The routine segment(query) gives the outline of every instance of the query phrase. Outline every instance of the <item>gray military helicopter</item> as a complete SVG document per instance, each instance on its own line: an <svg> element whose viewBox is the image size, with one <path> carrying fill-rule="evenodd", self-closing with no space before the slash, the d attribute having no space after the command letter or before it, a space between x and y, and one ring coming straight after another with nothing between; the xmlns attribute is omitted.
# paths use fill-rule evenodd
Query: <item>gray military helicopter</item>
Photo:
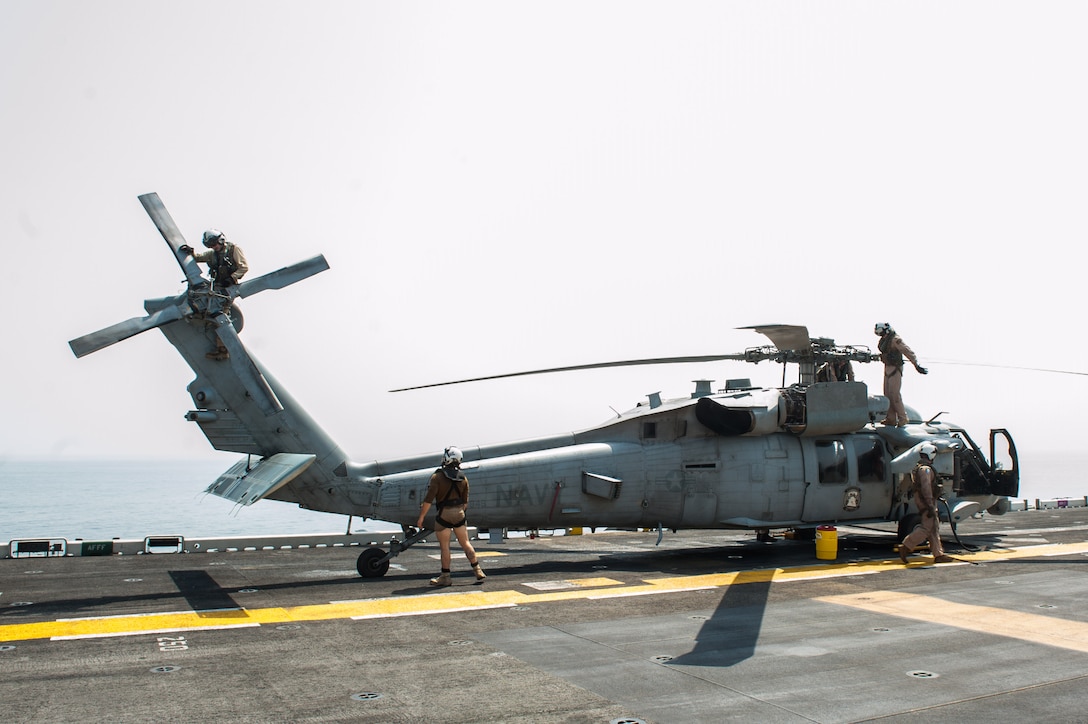
<svg viewBox="0 0 1088 724"><path fill-rule="evenodd" d="M789 325L750 326L773 343L734 354L630 360L514 373L438 384L450 384L532 374L624 366L726 360L783 364L782 388L755 388L746 380L730 380L723 389L713 390L710 381L699 381L690 397L663 400L658 393L611 420L577 432L462 449L472 492L471 521L479 527L524 530L590 527L680 529L685 528L813 531L820 525L898 520L901 534L918 521L906 484L923 442L937 447L935 466L948 496L942 516L953 524L982 510L1003 515L1018 492L1019 474L1015 444L1006 429L990 430L988 457L963 428L907 411L912 423L898 428L873 423L887 411L887 398L869 394L863 382L815 382L817 365L837 358L867 363L876 357L865 347L837 346L832 339L810 337L805 327ZM405 539L362 551L356 567L363 578L385 575L391 559L429 534L412 528L440 453L362 463L353 462L245 347L237 335L242 320L233 300L266 290L282 288L330 268L322 255L224 289L213 286L184 247L184 239L156 193L138 197L185 273L188 289L178 296L144 301L147 313L69 342L78 358L150 329L159 328L197 375L187 387L195 405L185 418L197 424L215 449L245 455L205 491L247 507L262 499L296 503L302 508L401 524ZM218 337L230 352L227 361L207 358ZM797 365L798 382L786 385L787 365Z"/></svg>

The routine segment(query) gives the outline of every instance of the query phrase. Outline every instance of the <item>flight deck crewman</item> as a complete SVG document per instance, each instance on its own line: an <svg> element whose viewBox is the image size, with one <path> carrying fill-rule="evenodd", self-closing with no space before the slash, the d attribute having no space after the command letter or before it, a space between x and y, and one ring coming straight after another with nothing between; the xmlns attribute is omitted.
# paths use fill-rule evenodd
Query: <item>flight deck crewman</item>
<svg viewBox="0 0 1088 724"><path fill-rule="evenodd" d="M213 290L222 295L227 288L238 283L249 269L243 250L236 244L227 242L225 235L221 230L211 229L204 232L203 241L206 251L196 252L189 245L184 245L179 248L183 253L191 254L196 261L208 264L209 272L213 282ZM223 360L229 357L228 349L216 337L217 349L205 355L210 359Z"/></svg>
<svg viewBox="0 0 1088 724"><path fill-rule="evenodd" d="M850 360L838 358L829 360L819 367L816 372L816 382L855 382L854 372Z"/></svg>
<svg viewBox="0 0 1088 724"><path fill-rule="evenodd" d="M939 528L939 514L937 508L936 473L932 466L933 459L936 453L936 446L931 443L924 443L920 448L919 460L911 474L914 503L921 516L921 522L899 545L899 556L904 565L908 564L907 558L916 548L928 539L935 563L952 562L954 559L944 554Z"/></svg>
<svg viewBox="0 0 1088 724"><path fill-rule="evenodd" d="M875 324L874 332L882 338L878 343L881 359L884 364L884 373L883 392L888 399L889 409L882 424L890 426L905 426L908 421L901 393L904 365L904 358L909 359L916 370L921 374L928 374L928 370L920 366L916 355L887 322Z"/></svg>
<svg viewBox="0 0 1088 724"><path fill-rule="evenodd" d="M451 586L451 532L455 533L459 544L472 568L478 582L482 582L486 577L478 562L476 552L468 537L466 512L469 498L469 484L467 478L459 468L464 455L457 447L447 447L443 455L442 466L433 473L420 512L416 528L422 528L425 517L433 502L437 507L434 529L440 546L441 562L441 574L429 581L432 586Z"/></svg>

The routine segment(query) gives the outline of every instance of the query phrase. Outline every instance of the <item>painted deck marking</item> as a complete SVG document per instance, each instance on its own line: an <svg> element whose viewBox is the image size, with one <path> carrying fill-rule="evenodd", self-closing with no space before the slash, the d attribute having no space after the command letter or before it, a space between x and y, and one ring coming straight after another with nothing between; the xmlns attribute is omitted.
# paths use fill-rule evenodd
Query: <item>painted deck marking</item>
<svg viewBox="0 0 1088 724"><path fill-rule="evenodd" d="M566 590L526 593L508 590L478 589L468 593L453 591L422 595L340 601L302 606L255 609L227 609L165 613L145 613L0 625L0 642L46 639L60 640L220 629L338 619L366 619L411 615L426 615L478 609L512 607L572 600L587 600L618 596L654 595L765 582L779 583L868 574L904 569L898 559L782 568L688 576L645 579L642 583L603 589L616 582L606 578L585 579L582 584ZM1088 552L1088 542L1073 544L1053 544L981 552L956 557L962 560L980 562L1023 558L1079 554ZM1033 620L1054 621L1066 640L1072 622L1033 615ZM972 611L961 627L980 630L968 625L986 611ZM861 604L848 596L830 601L842 605ZM997 628L991 620L984 630L993 633L1014 628L1010 626ZM950 613L949 621L960 620Z"/></svg>
<svg viewBox="0 0 1088 724"><path fill-rule="evenodd" d="M897 617L920 621L1082 652L1088 654L1088 623L984 606L956 603L933 597L890 591L876 591L865 593L815 598L814 600Z"/></svg>

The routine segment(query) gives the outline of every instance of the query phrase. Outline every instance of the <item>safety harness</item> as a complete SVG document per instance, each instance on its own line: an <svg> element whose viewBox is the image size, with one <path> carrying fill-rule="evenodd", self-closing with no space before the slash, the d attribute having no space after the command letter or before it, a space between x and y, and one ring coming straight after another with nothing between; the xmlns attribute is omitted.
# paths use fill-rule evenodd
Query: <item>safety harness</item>
<svg viewBox="0 0 1088 724"><path fill-rule="evenodd" d="M935 469L930 464L919 461L911 472L911 477L912 483L911 488L912 492L919 492L921 484L920 477L921 468L928 468L931 473L931 490L935 506L942 497L944 493L943 485L940 481Z"/></svg>
<svg viewBox="0 0 1088 724"><path fill-rule="evenodd" d="M882 361L887 365L895 367L891 372L886 369L885 376L890 377L896 374L902 374L904 366L904 356L894 343L896 335L890 332L881 337L878 343L878 350L880 351Z"/></svg>
<svg viewBox="0 0 1088 724"><path fill-rule="evenodd" d="M436 501L438 512L436 516L436 522L447 528L457 528L466 525L467 517L463 511L459 511L461 514L459 522L451 522L443 517L443 508L458 508L466 503L463 499L459 483L464 480L464 476L459 471L455 474L460 477L454 479L445 468L440 468L435 472L441 472L450 483L445 496L442 500Z"/></svg>
<svg viewBox="0 0 1088 724"><path fill-rule="evenodd" d="M237 267L233 252L233 245L228 242L224 242L222 252L218 250L215 251L214 263L211 267L211 272L214 282L219 286L225 287L230 286L234 283L233 274L236 271Z"/></svg>

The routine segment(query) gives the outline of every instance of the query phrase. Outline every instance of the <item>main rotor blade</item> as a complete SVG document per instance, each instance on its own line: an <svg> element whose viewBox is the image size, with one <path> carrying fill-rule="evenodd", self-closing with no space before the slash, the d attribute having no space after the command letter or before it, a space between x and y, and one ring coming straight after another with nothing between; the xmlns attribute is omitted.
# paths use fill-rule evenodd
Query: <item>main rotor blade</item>
<svg viewBox="0 0 1088 724"><path fill-rule="evenodd" d="M180 247L186 243L183 236L156 193L149 193L138 197L145 210L151 218L173 252L189 284L193 286L199 286L208 282L201 276L199 265L191 255L180 252Z"/></svg>
<svg viewBox="0 0 1088 724"><path fill-rule="evenodd" d="M214 318L217 326L217 335L228 351L231 367L244 385L249 395L257 404L266 416L283 410L282 405L244 348L230 319L226 314L220 313Z"/></svg>
<svg viewBox="0 0 1088 724"><path fill-rule="evenodd" d="M322 254L303 261L263 275L254 279L240 283L237 288L237 296L244 298L269 289L281 289L289 285L329 269L329 265Z"/></svg>
<svg viewBox="0 0 1088 724"><path fill-rule="evenodd" d="M575 371L605 368L682 363L692 363L728 360L738 360L742 361L746 359L745 354L726 354L724 355L690 356L678 357L652 358L587 364L552 368L494 375L439 383L434 383L390 390L390 392L398 392L498 379L551 373Z"/></svg>
<svg viewBox="0 0 1088 724"><path fill-rule="evenodd" d="M943 364L978 367L983 367L1051 373L1084 376L1088 376L1088 372L1065 370L1007 365L983 363L964 362L945 360L931 360L930 364Z"/></svg>
<svg viewBox="0 0 1088 724"><path fill-rule="evenodd" d="M779 350L786 351L806 352L811 353L812 344L807 327L800 325L759 325L737 328L741 329L751 329L766 336Z"/></svg>
<svg viewBox="0 0 1088 724"><path fill-rule="evenodd" d="M147 316L132 318L70 341L69 344L76 357L80 358L106 347L143 332L182 318L186 312L178 305L172 305Z"/></svg>

